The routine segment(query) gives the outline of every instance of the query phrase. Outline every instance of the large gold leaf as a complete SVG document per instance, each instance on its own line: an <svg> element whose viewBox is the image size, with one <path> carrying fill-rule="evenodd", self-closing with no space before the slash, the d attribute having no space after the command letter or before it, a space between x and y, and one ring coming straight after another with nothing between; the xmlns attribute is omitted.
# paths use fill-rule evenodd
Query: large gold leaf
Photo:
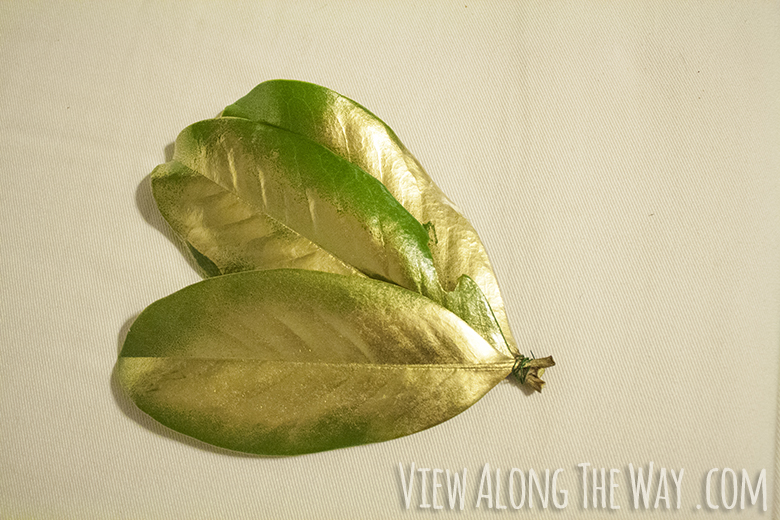
<svg viewBox="0 0 780 520"><path fill-rule="evenodd" d="M464 274L473 279L486 297L512 352L517 353L497 281L486 252L474 228L451 201L431 179L420 164L385 123L363 106L327 88L305 82L286 80L272 80L260 84L244 97L224 110L223 115L263 121L300 134L316 141L358 166L382 182L393 196L421 223L429 224L435 237L431 244L433 262L445 291L452 291Z"/></svg>
<svg viewBox="0 0 780 520"><path fill-rule="evenodd" d="M157 168L152 175L153 192L161 212L177 232L223 273L255 269L302 268L342 274L361 274L391 282L420 293L460 316L498 350L509 352L503 333L484 294L468 276L462 275L454 291L444 291L433 262L428 231L389 192L383 184L354 164L304 136L260 122L239 118L225 117L199 122L185 129L177 138L174 160Z"/></svg>
<svg viewBox="0 0 780 520"><path fill-rule="evenodd" d="M117 367L119 380L135 403L145 412L171 428L217 446L259 454L299 454L392 439L436 425L469 407L512 371L514 359L495 350L461 319L425 297L391 284L365 278L312 271L283 269L240 273L207 279L150 305L130 327Z"/></svg>
<svg viewBox="0 0 780 520"><path fill-rule="evenodd" d="M274 126L238 118L219 118L195 123L181 132L176 141L174 160L232 193L256 211L281 223L367 275L392 282L428 296L441 292L427 243L429 238L427 232L392 196L382 184L356 166L309 139ZM208 199L201 206L212 204Z"/></svg>

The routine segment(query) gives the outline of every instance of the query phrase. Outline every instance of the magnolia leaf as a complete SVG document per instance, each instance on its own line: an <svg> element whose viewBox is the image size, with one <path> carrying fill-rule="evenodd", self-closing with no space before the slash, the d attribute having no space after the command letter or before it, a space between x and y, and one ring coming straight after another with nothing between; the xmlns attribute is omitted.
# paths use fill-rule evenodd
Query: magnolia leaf
<svg viewBox="0 0 780 520"><path fill-rule="evenodd" d="M174 160L233 194L251 208L302 236L369 276L389 281L428 296L441 291L428 246L428 232L392 196L381 183L354 165L314 142L299 135L265 124L238 118L218 118L195 123L181 132L176 141Z"/></svg>
<svg viewBox="0 0 780 520"><path fill-rule="evenodd" d="M177 139L173 161L160 166L152 174L153 193L162 214L192 248L224 273L255 269L300 268L342 274L360 274L394 283L417 292L456 313L500 351L509 352L503 333L485 296L467 275L461 277L454 291L448 292L443 289L429 249L430 233L389 192L383 184L352 163L306 137L263 123L245 119L227 117L198 122L185 129Z"/></svg>
<svg viewBox="0 0 780 520"><path fill-rule="evenodd" d="M117 365L118 379L139 408L174 430L224 448L257 454L292 455L388 440L429 428L464 411L512 371L515 359L497 351L457 316L419 294L381 281L307 270L284 269L236 273L204 280L156 302L143 311L130 328Z"/></svg>
<svg viewBox="0 0 780 520"><path fill-rule="evenodd" d="M385 123L363 106L327 88L305 82L286 80L272 80L260 84L247 95L225 109L223 115L266 122L302 135L314 140L353 163L382 182L393 196L420 222L429 225L435 233L431 246L433 262L445 291L452 291L464 274L473 279L484 294L513 353L518 353L509 325L496 277L484 248L474 228L451 201L431 179L420 164Z"/></svg>
<svg viewBox="0 0 780 520"><path fill-rule="evenodd" d="M362 275L359 271L335 257L308 239L241 198L238 191L225 187L176 161L172 161L156 167L151 176L154 197L163 216L190 246L193 256L206 273L212 276L227 273L257 269L259 265L266 269L293 268L317 270L341 274Z"/></svg>

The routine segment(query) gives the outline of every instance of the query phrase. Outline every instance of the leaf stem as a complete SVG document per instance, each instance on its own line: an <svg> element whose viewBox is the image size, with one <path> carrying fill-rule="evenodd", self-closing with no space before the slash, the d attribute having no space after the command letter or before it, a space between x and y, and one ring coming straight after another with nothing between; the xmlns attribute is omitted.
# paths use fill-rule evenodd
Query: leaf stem
<svg viewBox="0 0 780 520"><path fill-rule="evenodd" d="M546 383L540 378L546 368L554 366L555 363L551 355L545 358L536 359L531 351L531 357L526 357L519 353L515 355L515 362L511 373L519 380L521 384L526 384L540 393Z"/></svg>

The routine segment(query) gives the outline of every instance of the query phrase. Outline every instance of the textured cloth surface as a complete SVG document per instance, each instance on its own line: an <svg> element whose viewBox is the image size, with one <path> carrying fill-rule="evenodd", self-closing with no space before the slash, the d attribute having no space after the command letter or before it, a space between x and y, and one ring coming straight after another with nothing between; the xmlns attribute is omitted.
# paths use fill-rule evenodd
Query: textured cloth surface
<svg viewBox="0 0 780 520"><path fill-rule="evenodd" d="M768 513L755 506L719 512L744 518L770 518L774 499L780 317L780 5L776 2L449 2L0 2L0 518L237 518L393 518L426 516L418 472L407 512L400 466L467 472L464 511L449 509L445 473L439 474L439 517L494 518L485 498L476 508L484 465L500 470L501 501L513 515L506 484L511 469L561 470L557 487L568 489L568 505L557 513L551 497L546 513L563 518L603 517L603 510L583 505L582 462L606 471L608 508L610 468L616 469L613 518L687 516L706 506L706 475L715 467L710 500L730 505L731 467L739 480L745 468L753 484L765 468ZM221 451L169 431L138 411L117 386L113 371L121 342L134 318L148 304L200 279L151 199L148 173L172 153L172 141L187 124L212 117L264 79L294 78L325 85L363 104L386 121L479 231L497 272L515 336L523 350L556 357L543 395L529 395L505 381L464 414L425 432L391 442L293 458L258 458ZM630 469L654 467L684 472L680 511L669 472L669 510L652 487L648 511L634 509Z"/></svg>

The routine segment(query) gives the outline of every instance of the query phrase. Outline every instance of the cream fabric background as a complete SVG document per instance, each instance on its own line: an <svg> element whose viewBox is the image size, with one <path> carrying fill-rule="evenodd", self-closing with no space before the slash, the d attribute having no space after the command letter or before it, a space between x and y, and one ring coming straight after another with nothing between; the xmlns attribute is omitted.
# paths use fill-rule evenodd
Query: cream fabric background
<svg viewBox="0 0 780 520"><path fill-rule="evenodd" d="M543 512L557 518L589 518L606 514L582 509L580 462L620 470L616 518L702 515L704 477L709 468L766 469L770 510L774 492L780 325L779 227L780 119L780 5L776 2L297 2L0 2L0 439L0 518L412 518L432 512L404 506L397 464L469 470L465 511L438 511L437 518L493 517L495 511L474 508L481 467L563 469L562 485L570 491L568 508ZM556 358L544 395L527 396L505 381L467 412L436 428L393 442L295 458L262 459L219 451L161 428L130 405L111 377L118 349L131 320L148 304L199 279L155 210L146 177L184 126L215 115L259 82L274 78L300 79L326 85L368 106L388 123L480 231L499 276L515 334L526 349ZM627 466L649 464L685 470L681 510L635 511L631 505ZM723 516L769 518L755 507ZM510 510L504 514L527 518L539 510Z"/></svg>

